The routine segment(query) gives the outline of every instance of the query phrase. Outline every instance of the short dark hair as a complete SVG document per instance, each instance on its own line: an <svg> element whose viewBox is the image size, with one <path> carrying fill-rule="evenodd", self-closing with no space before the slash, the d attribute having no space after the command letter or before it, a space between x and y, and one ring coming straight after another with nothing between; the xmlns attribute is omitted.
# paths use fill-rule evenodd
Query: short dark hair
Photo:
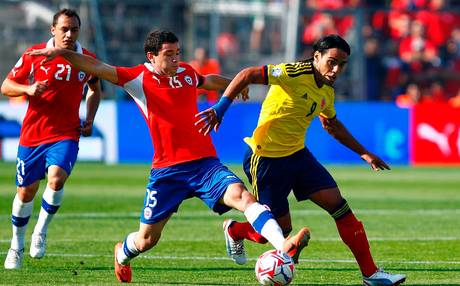
<svg viewBox="0 0 460 286"><path fill-rule="evenodd" d="M313 52L318 51L323 55L325 51L330 49L337 48L345 52L349 55L351 54L351 50L349 44L343 38L338 35L334 34L332 34L323 37L316 41L313 46Z"/></svg>
<svg viewBox="0 0 460 286"><path fill-rule="evenodd" d="M74 10L66 8L62 9L55 14L54 13L53 19L52 26L55 27L60 16L63 15L64 15L68 17L75 17L78 21L79 26L81 26L81 21L79 16L77 12Z"/></svg>
<svg viewBox="0 0 460 286"><path fill-rule="evenodd" d="M175 43L179 42L178 38L177 37L173 32L161 30L154 30L149 33L146 38L144 44L144 50L146 55L149 51L157 55L161 49L163 43Z"/></svg>

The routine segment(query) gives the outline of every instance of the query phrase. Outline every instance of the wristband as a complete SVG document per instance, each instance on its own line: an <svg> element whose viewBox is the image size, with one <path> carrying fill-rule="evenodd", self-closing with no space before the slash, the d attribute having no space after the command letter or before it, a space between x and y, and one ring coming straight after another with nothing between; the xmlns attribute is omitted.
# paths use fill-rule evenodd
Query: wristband
<svg viewBox="0 0 460 286"><path fill-rule="evenodd" d="M219 122L221 122L222 119L224 114L229 107L232 103L232 101L229 97L225 96L222 96L219 101L219 102L215 104L215 105L211 107L215 110L216 116Z"/></svg>

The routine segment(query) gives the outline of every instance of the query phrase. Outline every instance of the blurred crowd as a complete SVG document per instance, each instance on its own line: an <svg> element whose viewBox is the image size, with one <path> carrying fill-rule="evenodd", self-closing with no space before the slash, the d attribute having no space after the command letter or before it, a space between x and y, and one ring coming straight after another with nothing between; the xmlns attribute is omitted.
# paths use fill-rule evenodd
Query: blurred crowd
<svg viewBox="0 0 460 286"><path fill-rule="evenodd" d="M305 12L303 16L303 27L301 43L305 54L309 54L309 48L315 40L326 34L337 33L350 40L354 44L352 40L358 38L352 33L361 33L361 37L365 56L367 96L367 100L375 100L394 101L402 107L409 107L417 103L432 102L448 102L455 106L460 106L460 5L454 1L436 0L401 0L379 1L339 0L305 0ZM360 15L354 12L356 7L365 7L364 12ZM362 29L353 29L354 25L359 25Z"/></svg>

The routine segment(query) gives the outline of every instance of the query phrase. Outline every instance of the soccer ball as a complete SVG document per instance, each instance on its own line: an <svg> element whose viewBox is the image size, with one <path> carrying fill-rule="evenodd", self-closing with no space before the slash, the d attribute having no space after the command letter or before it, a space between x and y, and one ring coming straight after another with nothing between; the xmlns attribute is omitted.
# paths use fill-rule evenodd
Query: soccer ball
<svg viewBox="0 0 460 286"><path fill-rule="evenodd" d="M257 279L261 285L266 285L279 286L288 285L292 280L294 276L294 263L291 257L286 253L282 251L278 250L269 250L259 256L255 266L255 273Z"/></svg>

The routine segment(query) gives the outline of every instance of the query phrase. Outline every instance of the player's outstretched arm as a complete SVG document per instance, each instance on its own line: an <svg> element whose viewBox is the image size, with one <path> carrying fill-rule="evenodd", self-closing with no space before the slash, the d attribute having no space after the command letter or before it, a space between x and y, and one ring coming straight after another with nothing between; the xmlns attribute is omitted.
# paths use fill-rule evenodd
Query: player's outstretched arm
<svg viewBox="0 0 460 286"><path fill-rule="evenodd" d="M372 169L377 171L380 170L390 170L390 167L380 158L374 154L366 150L366 148L360 144L348 130L337 118L329 119L322 116L319 116L323 128L332 136L338 141L342 144L358 154L359 154L362 159L371 165Z"/></svg>
<svg viewBox="0 0 460 286"><path fill-rule="evenodd" d="M117 73L115 67L114 67L87 55L80 54L73 51L67 49L55 48L45 48L43 49L33 50L27 53L32 56L45 56L46 58L43 62L49 61L58 56L62 56L74 66L78 69L95 76L99 78L107 80L113 83L117 83L118 81Z"/></svg>
<svg viewBox="0 0 460 286"><path fill-rule="evenodd" d="M247 100L249 98L248 93L248 85L253 83L260 84L264 84L264 80L262 70L260 67L249 67L239 72L226 88L223 95L217 104L195 115L200 119L196 121L195 125L200 126L199 132L205 135L209 134L212 130L217 131L223 118L224 114L235 98L241 94L243 100Z"/></svg>
<svg viewBox="0 0 460 286"><path fill-rule="evenodd" d="M11 97L16 97L21 96L25 94L31 96L39 96L48 88L48 84L47 80L43 81L37 81L30 85L26 85L18 83L13 80L6 78L2 84L1 89L1 93L6 96Z"/></svg>

